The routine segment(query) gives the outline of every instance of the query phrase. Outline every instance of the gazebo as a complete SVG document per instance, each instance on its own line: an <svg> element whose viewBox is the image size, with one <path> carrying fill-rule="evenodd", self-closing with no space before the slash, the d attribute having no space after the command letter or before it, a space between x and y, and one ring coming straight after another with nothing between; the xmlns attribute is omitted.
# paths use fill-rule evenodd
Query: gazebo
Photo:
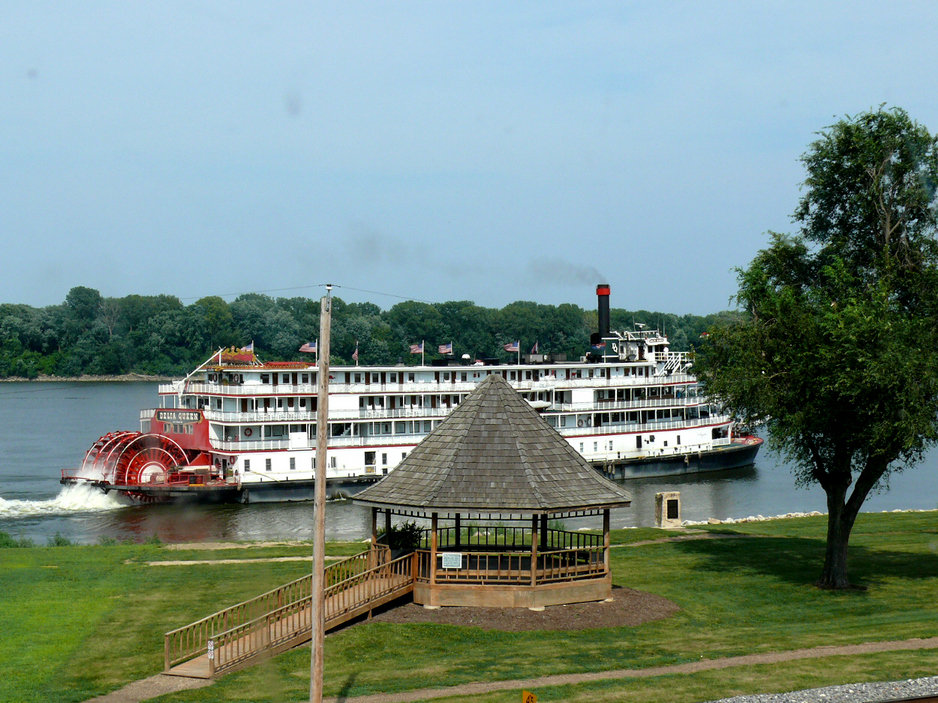
<svg viewBox="0 0 938 703"><path fill-rule="evenodd" d="M542 607L548 605L603 600L611 597L612 586L609 565L610 508L630 506L631 494L603 477L499 375L490 375L384 479L354 496L352 501L372 507L372 546L378 548L378 526L383 513L385 534L391 534L393 515L429 522L414 553L414 602L428 606ZM602 516L602 535L565 530L562 520L584 516Z"/></svg>

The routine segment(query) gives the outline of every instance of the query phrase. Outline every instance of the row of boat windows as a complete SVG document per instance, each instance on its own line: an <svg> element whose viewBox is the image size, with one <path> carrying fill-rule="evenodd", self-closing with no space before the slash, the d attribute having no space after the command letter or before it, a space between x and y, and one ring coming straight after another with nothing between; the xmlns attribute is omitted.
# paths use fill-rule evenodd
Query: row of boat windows
<svg viewBox="0 0 938 703"><path fill-rule="evenodd" d="M378 464L379 453L375 451L367 451L365 454L365 467L376 467ZM386 474L389 464L389 452L380 452L380 465ZM273 472L273 459L269 457L264 459L264 472ZM294 471L297 469L297 457L288 457L288 471ZM243 469L246 473L251 471L251 459L244 459L243 464ZM329 468L337 468L337 459L334 455L329 458ZM316 456L310 457L310 468L315 471L317 465ZM400 458L401 462L407 456L407 452L400 452Z"/></svg>
<svg viewBox="0 0 938 703"><path fill-rule="evenodd" d="M655 444L655 434L645 436L641 435L636 435L635 440L635 449L642 449L644 444ZM614 442L608 439L608 446L602 446L603 451L614 451ZM595 454L600 451L600 442L595 440L592 444L592 450ZM584 455L586 442L579 442L579 452ZM676 437L674 446L681 446L681 436L679 433ZM661 444L665 448L669 446L669 440L663 440ZM601 443L605 445L606 441Z"/></svg>
<svg viewBox="0 0 938 703"><path fill-rule="evenodd" d="M569 380L620 377L650 377L650 369L648 365L627 367L601 367L528 369L495 371L489 370L458 370L433 372L433 382L460 382L478 381L493 373L499 373L509 381L535 381L543 379ZM379 384L416 383L419 373L406 371L350 372L335 372L329 377L333 382L349 384ZM317 373L288 372L284 373L272 373L248 374L247 380L271 385L305 385L317 383ZM245 383L245 375L241 373L209 373L206 377L207 383L220 383L226 385L241 385ZM430 382L428 372L419 372L420 382Z"/></svg>
<svg viewBox="0 0 938 703"><path fill-rule="evenodd" d="M706 406L683 409L661 409L631 412L587 413L575 415L547 416L548 423L552 426L561 428L588 427L599 427L607 425L635 424L706 419L710 417L710 409ZM329 423L329 435L333 438L428 434L441 421L423 420L398 420L394 421L360 423L342 422ZM240 428L241 439L257 439L282 440L293 434L301 433L312 439L316 438L317 425L313 423L306 425L263 425L257 429L248 427ZM236 442L239 438L239 427L226 427L224 440Z"/></svg>
<svg viewBox="0 0 938 703"><path fill-rule="evenodd" d="M429 433L440 422L428 420L408 420L367 423L329 423L329 436L333 438L355 436L413 435ZM252 440L257 439L281 440L287 438L292 434L304 434L311 439L315 439L317 432L316 422L308 425L264 425L260 427L224 427L224 441Z"/></svg>
<svg viewBox="0 0 938 703"><path fill-rule="evenodd" d="M425 408L453 408L464 399L467 394L433 394L429 395L364 395L359 398L359 408L366 411ZM596 401L601 402L627 402L635 400L658 399L663 400L698 397L696 386L687 387L670 385L620 389L603 389L596 391ZM305 396L246 398L233 399L236 405L235 412L316 412L318 405L317 398ZM225 408L222 398L201 396L191 397L185 399L184 406L202 409L233 411L231 407ZM570 403L573 399L570 391L524 393L524 397L529 400L540 400L557 403Z"/></svg>

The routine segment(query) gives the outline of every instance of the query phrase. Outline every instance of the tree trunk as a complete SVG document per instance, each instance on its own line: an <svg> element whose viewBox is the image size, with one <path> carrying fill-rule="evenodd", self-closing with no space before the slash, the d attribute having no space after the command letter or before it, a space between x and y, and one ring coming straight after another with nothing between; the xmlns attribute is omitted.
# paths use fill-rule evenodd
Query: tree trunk
<svg viewBox="0 0 938 703"><path fill-rule="evenodd" d="M821 576L816 583L819 588L838 589L845 589L850 587L847 571L847 553L850 534L857 514L848 510L842 499L835 502L828 493L828 524L825 560Z"/></svg>
<svg viewBox="0 0 938 703"><path fill-rule="evenodd" d="M852 494L847 500L847 491L851 482L850 472L841 473L832 480L822 483L827 495L828 515L828 525L825 561L821 576L816 583L819 588L836 589L844 589L851 588L847 573L847 554L849 538L857 516L862 505L872 487L885 471L887 464L883 459L869 462L857 479Z"/></svg>

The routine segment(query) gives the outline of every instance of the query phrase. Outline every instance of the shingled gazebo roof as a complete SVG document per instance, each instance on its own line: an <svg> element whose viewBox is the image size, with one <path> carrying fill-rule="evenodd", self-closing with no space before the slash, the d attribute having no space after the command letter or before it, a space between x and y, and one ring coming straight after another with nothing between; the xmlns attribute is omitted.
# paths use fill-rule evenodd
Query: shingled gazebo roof
<svg viewBox="0 0 938 703"><path fill-rule="evenodd" d="M550 513L588 511L630 505L631 494L603 477L498 374L491 374L435 429L426 436L388 476L353 497L352 501L380 508L397 507L439 512L478 513Z"/></svg>

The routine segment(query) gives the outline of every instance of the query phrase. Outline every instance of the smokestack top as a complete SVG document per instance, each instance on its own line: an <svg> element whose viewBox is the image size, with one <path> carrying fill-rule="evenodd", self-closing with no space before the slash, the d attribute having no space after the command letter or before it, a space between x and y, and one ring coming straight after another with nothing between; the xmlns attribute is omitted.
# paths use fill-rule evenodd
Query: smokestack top
<svg viewBox="0 0 938 703"><path fill-rule="evenodd" d="M600 284L597 286L598 306L598 332L600 339L608 337L610 330L610 317L609 300L610 288L608 284Z"/></svg>

